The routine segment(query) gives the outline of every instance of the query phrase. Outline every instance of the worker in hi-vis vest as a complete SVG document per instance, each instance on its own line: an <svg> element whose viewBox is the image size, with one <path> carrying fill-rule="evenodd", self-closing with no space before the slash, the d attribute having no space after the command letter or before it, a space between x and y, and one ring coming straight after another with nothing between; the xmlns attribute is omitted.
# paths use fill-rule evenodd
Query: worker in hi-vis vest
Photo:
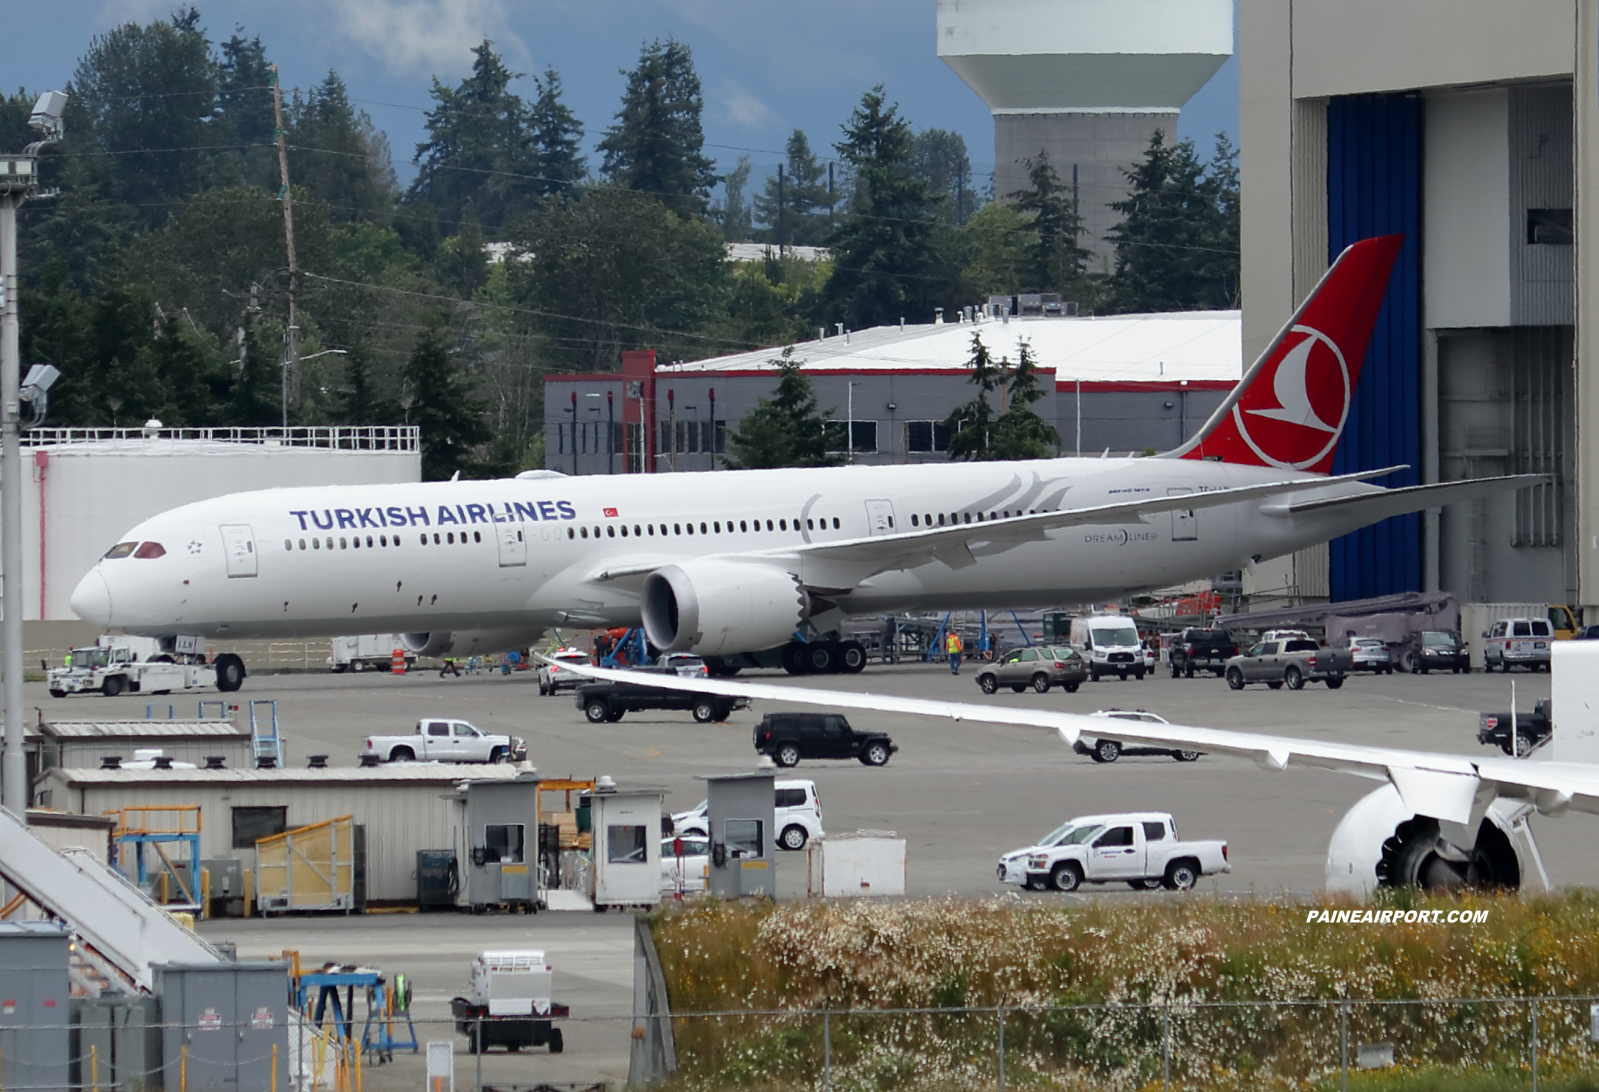
<svg viewBox="0 0 1599 1092"><path fill-rule="evenodd" d="M960 635L951 628L946 638L945 644L949 663L952 674L958 674L961 663L963 647Z"/></svg>

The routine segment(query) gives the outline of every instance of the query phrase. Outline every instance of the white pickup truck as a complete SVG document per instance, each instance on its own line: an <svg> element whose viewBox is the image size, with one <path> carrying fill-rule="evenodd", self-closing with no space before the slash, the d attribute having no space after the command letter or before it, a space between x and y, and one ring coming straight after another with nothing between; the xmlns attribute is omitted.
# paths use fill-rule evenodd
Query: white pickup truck
<svg viewBox="0 0 1599 1092"><path fill-rule="evenodd" d="M1163 886L1171 890L1189 890L1202 875L1231 872L1226 841L1180 841L1171 815L1164 813L1122 813L1072 818L1037 843L1002 856L998 866L999 882L1019 884L1029 890L1075 891L1084 883L1124 882L1136 890L1152 890Z"/></svg>
<svg viewBox="0 0 1599 1092"><path fill-rule="evenodd" d="M364 765L373 762L428 761L463 763L496 763L507 760L520 761L526 757L525 742L518 737L486 734L462 719L426 718L418 722L414 734L367 737L361 756Z"/></svg>

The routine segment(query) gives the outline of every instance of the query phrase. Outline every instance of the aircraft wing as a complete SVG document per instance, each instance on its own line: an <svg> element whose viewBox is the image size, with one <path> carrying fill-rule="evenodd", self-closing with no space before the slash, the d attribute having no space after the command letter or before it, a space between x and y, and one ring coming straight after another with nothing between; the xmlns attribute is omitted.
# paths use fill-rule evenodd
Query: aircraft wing
<svg viewBox="0 0 1599 1092"><path fill-rule="evenodd" d="M1599 766L1469 756L1360 745L1229 730L1115 719L1066 713L718 679L693 679L652 675L645 679L631 673L563 663L562 667L598 679L738 697L984 723L1031 726L1056 731L1068 746L1085 739L1108 738L1123 742L1250 758L1265 770L1281 772L1293 766L1324 769L1392 783L1406 805L1416 813L1447 821L1467 823L1479 793L1484 791L1528 802L1548 816L1571 810L1599 814Z"/></svg>
<svg viewBox="0 0 1599 1092"><path fill-rule="evenodd" d="M832 541L814 542L765 550L732 552L718 557L742 560L799 563L805 567L806 584L848 587L875 573L938 559L956 570L976 563L970 548L973 543L1041 541L1047 531L1074 526L1110 526L1140 522L1160 513L1217 507L1249 500L1311 491L1386 475L1404 467L1391 467L1332 477L1284 480L1254 485L1170 495L1149 494L1129 500L1077 508L1066 508L1005 518ZM663 564L646 557L608 560L588 578L597 581L614 581L645 576ZM824 577L816 571L823 567L832 570Z"/></svg>
<svg viewBox="0 0 1599 1092"><path fill-rule="evenodd" d="M1284 517L1333 511L1354 512L1366 523L1414 511L1421 507L1437 507L1456 503L1506 489L1523 488L1549 483L1552 479L1546 475L1513 475L1386 489L1382 492L1306 500L1279 505L1264 505L1262 510L1265 514Z"/></svg>

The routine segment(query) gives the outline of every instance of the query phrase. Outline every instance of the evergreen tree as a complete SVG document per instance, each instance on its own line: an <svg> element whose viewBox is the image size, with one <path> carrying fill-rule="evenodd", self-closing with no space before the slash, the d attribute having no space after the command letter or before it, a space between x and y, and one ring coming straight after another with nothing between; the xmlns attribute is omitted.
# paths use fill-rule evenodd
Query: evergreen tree
<svg viewBox="0 0 1599 1092"><path fill-rule="evenodd" d="M1068 298L1085 301L1088 287L1087 268L1091 253L1078 242L1084 230L1075 197L1051 165L1047 152L1041 149L1037 156L1024 161L1028 171L1029 187L1006 195L1018 212L1030 217L1030 226L1036 237L1031 244L1022 279L1033 288L1058 290Z"/></svg>
<svg viewBox="0 0 1599 1092"><path fill-rule="evenodd" d="M670 38L644 46L637 67L626 73L627 85L616 120L599 146L604 153L602 172L610 180L628 188L655 195L681 214L697 216L705 212L709 192L716 180L710 160L703 155L703 97L689 47Z"/></svg>
<svg viewBox="0 0 1599 1092"><path fill-rule="evenodd" d="M1031 407L1046 395L1039 385L1036 368L1028 341L1021 341L1019 345L1019 361L1009 374L1006 408L994 424L991 442L981 458L999 460L1037 459L1050 457L1050 448L1059 448L1060 434Z"/></svg>
<svg viewBox="0 0 1599 1092"><path fill-rule="evenodd" d="M263 427L277 426L282 424L282 346L270 345L260 335L259 323L251 322L245 328L242 359L238 364L228 404L224 412L225 422L229 425Z"/></svg>
<svg viewBox="0 0 1599 1092"><path fill-rule="evenodd" d="M457 234L442 245L435 263L439 280L463 299L470 299L487 281L488 265L484 250L484 236L473 204L469 199L463 206Z"/></svg>
<svg viewBox="0 0 1599 1092"><path fill-rule="evenodd" d="M539 179L536 185L537 192L546 197L565 194L584 179L587 173L586 159L580 153L583 131L581 123L563 101L560 77L553 68L547 68L542 78L536 77L535 84L538 94L530 113L529 122L537 157Z"/></svg>
<svg viewBox="0 0 1599 1092"><path fill-rule="evenodd" d="M779 358L769 361L779 369L776 389L771 399L759 399L757 406L741 418L737 429L727 436L727 445L732 454L724 460L731 469L755 469L785 467L816 467L836 464L838 460L828 454L827 430L832 411L819 411L813 386L802 370L802 361L794 359L792 346L787 346Z"/></svg>
<svg viewBox="0 0 1599 1092"><path fill-rule="evenodd" d="M958 276L949 238L930 210L935 202L926 185L911 169L912 138L908 124L898 116L897 106L888 104L881 85L866 94L844 128L845 139L835 146L854 171L854 194L850 209L829 240L834 269L822 292L821 308L823 321L842 321L855 328L895 323L903 316L920 322L931 318L935 306L955 303Z"/></svg>
<svg viewBox="0 0 1599 1092"><path fill-rule="evenodd" d="M430 139L417 145L415 160L419 171L408 197L430 204L448 229L460 222L462 206L471 199L482 224L495 232L531 206L540 192L538 156L522 99L509 91L509 83L520 75L507 69L486 38L474 51L473 73L452 90L434 78L431 93L436 105L425 117Z"/></svg>
<svg viewBox="0 0 1599 1092"><path fill-rule="evenodd" d="M386 141L379 150L370 139L374 130L368 115L352 108L344 82L331 70L318 86L302 99L297 97L290 110L291 175L297 188L303 187L312 198L328 204L330 217L337 222L382 218L391 209L393 193L393 170L386 157Z"/></svg>
<svg viewBox="0 0 1599 1092"><path fill-rule="evenodd" d="M407 423L419 425L424 480L445 480L474 469L476 449L492 440L492 434L483 421L469 379L458 370L451 358L449 332L437 316L430 316L416 342L404 370L404 405Z"/></svg>
<svg viewBox="0 0 1599 1092"><path fill-rule="evenodd" d="M913 141L911 159L913 173L927 185L930 194L947 199L936 204L938 211L948 222L964 225L976 209L977 197L972 187L970 159L962 136L958 133L935 128L917 133Z"/></svg>
<svg viewBox="0 0 1599 1092"><path fill-rule="evenodd" d="M781 200L782 218L780 239L779 232L779 187L776 173L767 176L763 192L754 198L755 217L764 225L761 240L795 245L822 246L832 228L833 201L828 192L826 166L813 154L804 131L794 129L787 141Z"/></svg>
<svg viewBox="0 0 1599 1092"><path fill-rule="evenodd" d="M1191 140L1169 145L1157 129L1142 161L1124 172L1133 186L1127 197L1110 205L1125 218L1106 236L1116 247L1115 268L1106 287L1110 309L1123 312L1152 312L1236 307L1238 278L1236 168L1231 148L1221 149L1210 173L1199 159Z"/></svg>
<svg viewBox="0 0 1599 1092"><path fill-rule="evenodd" d="M724 198L720 207L715 210L715 218L721 227L724 239L729 242L742 242L750 239L752 218L750 208L745 199L745 190L751 170L751 159L745 155L740 157L734 170L720 177L724 192Z"/></svg>
<svg viewBox="0 0 1599 1092"><path fill-rule="evenodd" d="M145 405L125 408L158 417L168 426L204 426L215 422L219 408L213 401L214 382L226 382L225 376L215 375L214 361L194 329L177 315L166 315L160 320L155 339L135 354L134 372L137 377L150 376L155 379Z"/></svg>
<svg viewBox="0 0 1599 1092"><path fill-rule="evenodd" d="M951 460L975 461L989 459L997 413L988 399L1005 385L1005 368L994 362L980 335L974 332L972 338L969 382L977 387L977 393L971 401L955 408L942 424L950 433L948 456Z"/></svg>
<svg viewBox="0 0 1599 1092"><path fill-rule="evenodd" d="M399 418L398 408L379 397L372 367L369 350L362 344L352 344L344 358L344 384L339 391L338 414L341 423L352 425L384 424Z"/></svg>
<svg viewBox="0 0 1599 1092"><path fill-rule="evenodd" d="M245 38L236 32L221 47L221 59L218 69L217 109L212 125L218 146L238 145L236 168L223 184L245 184L275 190L279 183L278 163L274 149L275 133L271 65L260 37Z"/></svg>
<svg viewBox="0 0 1599 1092"><path fill-rule="evenodd" d="M654 348L666 359L699 357L722 348L719 339L700 332L725 313L730 272L721 231L703 220L681 217L652 196L608 184L580 187L570 201L545 203L517 225L513 237L520 251L537 255L537 261L512 263L509 273L516 302L532 311L531 324L545 338L544 359L556 366L577 372L613 369L619 349Z"/></svg>
<svg viewBox="0 0 1599 1092"><path fill-rule="evenodd" d="M95 38L72 78L74 94L84 105L101 149L117 157L117 198L140 209L146 222L159 225L180 202L200 188L212 135L208 125L216 106L219 76L196 11L185 7L167 21L141 26L130 23Z"/></svg>
<svg viewBox="0 0 1599 1092"><path fill-rule="evenodd" d="M1029 221L1021 216L1011 204L996 201L985 204L968 221L962 232L969 251L969 258L962 274L963 281L978 299L997 294L1014 295L1030 283L1028 276L1036 236Z"/></svg>

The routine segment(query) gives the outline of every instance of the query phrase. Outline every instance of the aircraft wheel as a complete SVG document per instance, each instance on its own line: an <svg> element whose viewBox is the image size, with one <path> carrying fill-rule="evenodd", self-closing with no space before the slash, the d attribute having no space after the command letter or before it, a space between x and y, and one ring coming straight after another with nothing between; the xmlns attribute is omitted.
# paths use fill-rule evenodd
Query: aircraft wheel
<svg viewBox="0 0 1599 1092"><path fill-rule="evenodd" d="M842 673L857 674L864 670L867 662L867 654L865 648L860 642L853 640L846 640L837 646L838 663L836 668Z"/></svg>
<svg viewBox="0 0 1599 1092"><path fill-rule="evenodd" d="M803 646L806 664L808 673L821 674L829 674L838 672L839 658L839 645L833 641L808 643Z"/></svg>

